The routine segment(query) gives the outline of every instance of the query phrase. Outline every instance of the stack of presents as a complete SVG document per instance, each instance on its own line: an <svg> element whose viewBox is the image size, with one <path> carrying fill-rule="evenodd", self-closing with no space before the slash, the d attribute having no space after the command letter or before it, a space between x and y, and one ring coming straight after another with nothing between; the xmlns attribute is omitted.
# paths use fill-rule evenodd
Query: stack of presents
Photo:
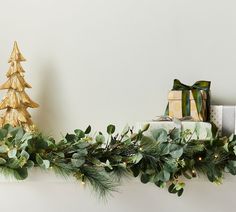
<svg viewBox="0 0 236 212"><path fill-rule="evenodd" d="M200 131L198 137L201 139L205 139L209 136L211 136L209 132L211 132L213 127L217 127L219 134L223 136L226 135L235 134L236 129L235 119L236 121L236 106L211 105L210 98L210 81L199 81L191 86L185 85L175 78L172 90L168 93L168 104L164 116L159 117L151 122L139 123L139 127L145 124L150 123L150 130L158 128L164 128L167 130L173 129L176 125L176 123L180 123L182 130L190 129L193 133L196 128L197 124Z"/></svg>

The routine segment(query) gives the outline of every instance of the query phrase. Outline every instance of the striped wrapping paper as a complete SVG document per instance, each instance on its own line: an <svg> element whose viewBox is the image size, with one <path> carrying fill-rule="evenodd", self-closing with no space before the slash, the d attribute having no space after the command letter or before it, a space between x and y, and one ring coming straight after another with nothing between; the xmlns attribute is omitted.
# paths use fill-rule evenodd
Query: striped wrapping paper
<svg viewBox="0 0 236 212"><path fill-rule="evenodd" d="M210 111L210 121L212 122L218 127L220 135L227 135L236 134L236 106L215 105L212 105Z"/></svg>

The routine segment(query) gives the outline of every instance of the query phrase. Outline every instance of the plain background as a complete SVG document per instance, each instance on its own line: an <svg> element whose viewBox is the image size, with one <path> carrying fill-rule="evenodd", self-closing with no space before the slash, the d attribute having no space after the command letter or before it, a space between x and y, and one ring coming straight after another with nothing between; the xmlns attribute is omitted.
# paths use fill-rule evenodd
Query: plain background
<svg viewBox="0 0 236 212"><path fill-rule="evenodd" d="M112 123L116 124L119 129L127 123L133 125L136 121L148 120L163 113L167 100L167 94L172 85L173 79L177 78L185 83L190 84L197 80L203 79L212 81L212 102L219 104L236 104L236 84L236 24L235 1L225 0L97 0L37 0L5 1L1 0L0 13L0 83L6 81L5 74L9 66L7 63L14 40L17 40L21 51L28 61L23 65L26 71L25 78L34 88L27 91L31 98L40 104L40 109L30 110L35 122L44 133L60 138L66 132L78 128L85 128L89 123L97 130L104 130L107 124ZM117 193L105 203L98 200L88 189L83 189L82 185L66 182L28 181L21 183L0 183L0 209L7 211L39 212L44 211L54 212L75 211L126 212L161 211L165 212L174 211L189 211L193 212L206 211L215 212L229 210L235 207L236 180L228 177L223 185L218 187L202 179L188 183L183 197L178 198L152 185L144 185L134 180L124 184L119 193ZM2 98L6 91L1 91Z"/></svg>

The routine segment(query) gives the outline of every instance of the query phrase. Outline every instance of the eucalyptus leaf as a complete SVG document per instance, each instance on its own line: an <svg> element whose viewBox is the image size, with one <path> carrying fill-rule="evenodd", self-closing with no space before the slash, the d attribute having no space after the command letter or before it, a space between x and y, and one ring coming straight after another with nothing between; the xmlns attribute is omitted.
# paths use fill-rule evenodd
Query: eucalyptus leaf
<svg viewBox="0 0 236 212"><path fill-rule="evenodd" d="M137 177L138 176L140 172L140 168L139 165L134 165L130 168L132 172L134 177Z"/></svg>
<svg viewBox="0 0 236 212"><path fill-rule="evenodd" d="M15 136L14 135L15 139L16 140L21 140L23 137L25 132L24 131L21 127L20 128L19 127Z"/></svg>
<svg viewBox="0 0 236 212"><path fill-rule="evenodd" d="M12 130L13 129L15 128L13 126L9 124L5 124L3 127L4 130L5 128L8 132L9 134Z"/></svg>
<svg viewBox="0 0 236 212"><path fill-rule="evenodd" d="M98 134L95 139L97 143L101 144L105 142L105 138L104 135L100 134Z"/></svg>
<svg viewBox="0 0 236 212"><path fill-rule="evenodd" d="M89 152L85 149L81 149L79 150L71 156L73 157L71 158L76 158L76 159L86 156L88 153Z"/></svg>
<svg viewBox="0 0 236 212"><path fill-rule="evenodd" d="M89 125L86 129L84 133L87 134L89 134L91 131L91 126Z"/></svg>
<svg viewBox="0 0 236 212"><path fill-rule="evenodd" d="M6 163L6 160L5 159L0 157L0 165L2 165Z"/></svg>
<svg viewBox="0 0 236 212"><path fill-rule="evenodd" d="M159 181L167 182L170 178L170 173L169 172L165 170L162 170L158 173L157 178Z"/></svg>
<svg viewBox="0 0 236 212"><path fill-rule="evenodd" d="M181 157L183 153L183 149L181 148L176 150L175 150L171 152L170 151L170 155L174 158L178 158Z"/></svg>
<svg viewBox="0 0 236 212"><path fill-rule="evenodd" d="M107 126L107 132L110 136L111 135L115 132L115 126L111 124Z"/></svg>
<svg viewBox="0 0 236 212"><path fill-rule="evenodd" d="M9 149L7 145L4 144L0 146L0 153L4 153L8 152Z"/></svg>
<svg viewBox="0 0 236 212"><path fill-rule="evenodd" d="M20 168L20 160L16 158L12 158L7 161L7 166L12 169L15 169Z"/></svg>
<svg viewBox="0 0 236 212"><path fill-rule="evenodd" d="M8 131L6 129L2 128L0 130L0 140L2 140L8 135Z"/></svg>
<svg viewBox="0 0 236 212"><path fill-rule="evenodd" d="M164 169L169 172L172 173L176 172L178 169L178 164L175 159L170 159L166 160L166 161L164 165Z"/></svg>
<svg viewBox="0 0 236 212"><path fill-rule="evenodd" d="M26 132L21 139L22 143L23 142L27 141L33 137L32 133Z"/></svg>
<svg viewBox="0 0 236 212"><path fill-rule="evenodd" d="M236 146L233 147L234 153L236 156Z"/></svg>
<svg viewBox="0 0 236 212"><path fill-rule="evenodd" d="M77 154L80 156L78 157L83 157L87 155L88 153L87 149L81 149L77 151Z"/></svg>
<svg viewBox="0 0 236 212"><path fill-rule="evenodd" d="M227 166L226 164L225 170L233 175L236 175L236 161L230 160L229 159Z"/></svg>
<svg viewBox="0 0 236 212"><path fill-rule="evenodd" d="M27 168L31 168L34 167L34 162L30 160L28 160L26 164Z"/></svg>
<svg viewBox="0 0 236 212"><path fill-rule="evenodd" d="M180 182L176 184L175 183L175 188L176 190L180 190L184 188L185 187L185 183L181 182Z"/></svg>
<svg viewBox="0 0 236 212"><path fill-rule="evenodd" d="M72 134L68 134L68 132L65 137L66 141L68 142L72 142L76 139L76 135Z"/></svg>
<svg viewBox="0 0 236 212"><path fill-rule="evenodd" d="M43 166L46 170L47 169L50 167L50 161L48 160L43 160Z"/></svg>
<svg viewBox="0 0 236 212"><path fill-rule="evenodd" d="M235 139L235 135L233 134L231 134L229 138L229 142L231 142Z"/></svg>
<svg viewBox="0 0 236 212"><path fill-rule="evenodd" d="M85 159L83 158L79 159L71 159L72 164L73 166L78 168L82 166L85 162Z"/></svg>
<svg viewBox="0 0 236 212"><path fill-rule="evenodd" d="M28 160L30 156L29 153L24 150L22 150L21 155L22 156L27 160Z"/></svg>
<svg viewBox="0 0 236 212"><path fill-rule="evenodd" d="M43 165L43 161L42 157L38 154L36 154L36 161L38 164L38 165L42 166Z"/></svg>
<svg viewBox="0 0 236 212"><path fill-rule="evenodd" d="M146 174L142 174L140 179L142 183L146 184L147 183L149 182L150 178L150 176Z"/></svg>
<svg viewBox="0 0 236 212"><path fill-rule="evenodd" d="M13 128L9 128L9 133L14 137L16 137L18 132L19 132L18 137L21 135L23 136L23 129L20 127L11 127Z"/></svg>
<svg viewBox="0 0 236 212"><path fill-rule="evenodd" d="M160 143L159 146L159 154L161 155L165 155L169 154L170 150L170 143L166 142L162 142L164 143Z"/></svg>
<svg viewBox="0 0 236 212"><path fill-rule="evenodd" d="M80 156L77 152L73 154L72 157L72 158L76 159L80 158Z"/></svg>
<svg viewBox="0 0 236 212"><path fill-rule="evenodd" d="M171 193L177 193L178 192L175 188L175 184L173 183L169 186L168 191Z"/></svg>
<svg viewBox="0 0 236 212"><path fill-rule="evenodd" d="M132 158L134 164L135 162L135 164L140 162L140 161L143 157L144 156L140 153L135 154Z"/></svg>
<svg viewBox="0 0 236 212"><path fill-rule="evenodd" d="M183 152L183 147L179 145L175 144L171 144L170 147L170 155L174 158L178 158L182 156Z"/></svg>
<svg viewBox="0 0 236 212"><path fill-rule="evenodd" d="M183 176L188 179L191 179L192 177L189 173L185 172L183 172Z"/></svg>
<svg viewBox="0 0 236 212"><path fill-rule="evenodd" d="M77 135L78 139L84 138L85 137L85 133L81 130L80 129L76 129L75 131L74 129L75 134Z"/></svg>
<svg viewBox="0 0 236 212"><path fill-rule="evenodd" d="M28 177L28 173L27 168L18 168L20 169L16 169L14 172L14 175L17 180L23 180L27 178Z"/></svg>
<svg viewBox="0 0 236 212"><path fill-rule="evenodd" d="M152 146L156 146L157 143L152 137L146 136L144 135L141 140L140 142L140 146L145 150L154 147Z"/></svg>
<svg viewBox="0 0 236 212"><path fill-rule="evenodd" d="M79 149L83 149L91 145L90 144L90 143L86 141L83 141L81 142L77 145Z"/></svg>
<svg viewBox="0 0 236 212"><path fill-rule="evenodd" d="M180 197L183 193L184 189L183 188L179 190L178 189L177 195Z"/></svg>
<svg viewBox="0 0 236 212"><path fill-rule="evenodd" d="M9 158L13 158L16 157L17 149L15 148L11 149L8 151L8 156Z"/></svg>
<svg viewBox="0 0 236 212"><path fill-rule="evenodd" d="M181 130L177 128L173 128L175 129L171 130L170 134L170 138L173 140L177 140L180 139Z"/></svg>
<svg viewBox="0 0 236 212"><path fill-rule="evenodd" d="M155 185L161 188L164 188L166 185L166 183L161 181L157 181L156 180Z"/></svg>
<svg viewBox="0 0 236 212"><path fill-rule="evenodd" d="M164 129L160 128L160 129L151 130L153 131L151 132L154 139L159 142L166 142L167 140L167 131Z"/></svg>
<svg viewBox="0 0 236 212"><path fill-rule="evenodd" d="M228 151L229 153L229 148L228 147L229 143L225 143L223 147L227 153Z"/></svg>

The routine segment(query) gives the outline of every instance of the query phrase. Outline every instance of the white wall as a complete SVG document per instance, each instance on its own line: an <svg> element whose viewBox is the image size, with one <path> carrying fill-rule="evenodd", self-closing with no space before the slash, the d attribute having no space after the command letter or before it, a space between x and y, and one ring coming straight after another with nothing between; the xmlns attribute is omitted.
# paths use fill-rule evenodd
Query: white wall
<svg viewBox="0 0 236 212"><path fill-rule="evenodd" d="M137 121L150 119L163 113L166 103L167 92L171 88L173 79L178 78L185 82L190 84L199 79L212 80L212 95L214 103L229 104L236 104L236 86L235 82L236 74L236 24L235 1L205 0L116 0L36 0L6 1L0 0L0 81L5 82L5 73L8 67L7 61L11 51L13 41L17 40L23 54L28 60L24 65L28 82L34 87L28 91L33 100L37 101L42 106L37 110L31 111L35 122L45 133L51 134L59 138L60 134L78 127L84 127L89 124L100 130L104 129L106 124L113 123L117 124L119 128L128 123L132 124ZM106 204L98 202L89 192L81 187L70 183L35 182L15 183L0 183L0 209L7 211L33 211L37 212L46 211L58 212L71 211L137 211L189 211L193 212L230 210L234 206L236 179L226 180L223 186L217 187L201 179L193 182L189 182L183 197L178 198L151 185L143 185L133 180L121 188L122 192L116 194Z"/></svg>

